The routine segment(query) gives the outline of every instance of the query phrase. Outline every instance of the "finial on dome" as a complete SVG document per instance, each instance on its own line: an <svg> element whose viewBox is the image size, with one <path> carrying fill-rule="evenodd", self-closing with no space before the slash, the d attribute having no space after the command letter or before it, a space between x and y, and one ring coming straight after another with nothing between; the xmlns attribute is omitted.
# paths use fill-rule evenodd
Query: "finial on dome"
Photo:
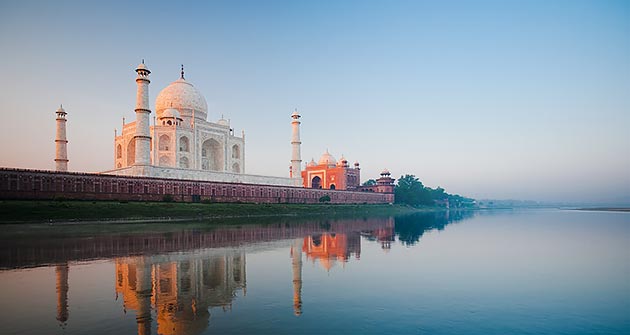
<svg viewBox="0 0 630 335"><path fill-rule="evenodd" d="M143 58L142 60L142 64L145 64L145 60Z"/></svg>
<svg viewBox="0 0 630 335"><path fill-rule="evenodd" d="M185 65L181 64L181 79L185 79L184 74L184 66Z"/></svg>

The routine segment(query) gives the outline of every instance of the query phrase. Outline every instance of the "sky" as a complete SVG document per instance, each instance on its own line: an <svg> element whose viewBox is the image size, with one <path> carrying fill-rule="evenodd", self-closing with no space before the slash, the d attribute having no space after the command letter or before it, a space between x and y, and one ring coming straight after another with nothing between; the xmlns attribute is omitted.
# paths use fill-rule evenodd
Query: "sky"
<svg viewBox="0 0 630 335"><path fill-rule="evenodd" d="M207 2L168 1L0 1L0 6L0 109L5 118L0 133L0 166L54 170L55 111L61 103L67 111L69 170L95 172L113 169L114 129L120 130L123 117L133 122L136 90L134 69L143 58L151 71L150 97L152 110L158 92L179 77L180 64L184 64L187 80L200 90L208 102L210 122L226 116L237 134L246 131L246 173L287 177L290 163L291 113L296 107L301 114L302 160L316 159L327 149L333 156L361 162L363 181L376 177L387 167L395 178L412 173L427 186L445 188L447 192L478 198L581 202L630 202L630 1L211 1Z"/></svg>

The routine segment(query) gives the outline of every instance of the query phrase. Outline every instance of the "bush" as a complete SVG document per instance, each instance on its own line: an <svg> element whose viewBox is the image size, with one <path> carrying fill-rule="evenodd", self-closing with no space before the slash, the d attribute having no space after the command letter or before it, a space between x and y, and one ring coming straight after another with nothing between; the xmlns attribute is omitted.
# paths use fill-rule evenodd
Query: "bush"
<svg viewBox="0 0 630 335"><path fill-rule="evenodd" d="M321 197L320 196L319 201L320 203L329 202L331 201L331 199L329 195L325 195Z"/></svg>
<svg viewBox="0 0 630 335"><path fill-rule="evenodd" d="M167 194L163 196L162 199L163 202L174 202L174 199L172 195L168 194Z"/></svg>

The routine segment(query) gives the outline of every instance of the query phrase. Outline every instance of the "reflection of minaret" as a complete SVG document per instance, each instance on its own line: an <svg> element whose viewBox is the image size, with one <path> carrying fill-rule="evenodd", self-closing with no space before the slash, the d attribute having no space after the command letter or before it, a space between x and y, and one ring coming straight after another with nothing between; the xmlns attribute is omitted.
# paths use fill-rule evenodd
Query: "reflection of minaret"
<svg viewBox="0 0 630 335"><path fill-rule="evenodd" d="M138 331L138 335L147 335L151 334L151 301L152 291L151 264L141 261L137 263L136 272L137 283L136 289L136 293L138 304L138 308L136 316Z"/></svg>
<svg viewBox="0 0 630 335"><path fill-rule="evenodd" d="M294 313L297 317L302 314L302 300L301 296L302 282L302 239L297 239L294 243L291 249L292 264L293 278L293 301Z"/></svg>
<svg viewBox="0 0 630 335"><path fill-rule="evenodd" d="M68 277L69 267L67 263L59 265L56 266L56 281L57 303L57 319L64 327L69 317L68 308L68 291L69 287L68 282Z"/></svg>

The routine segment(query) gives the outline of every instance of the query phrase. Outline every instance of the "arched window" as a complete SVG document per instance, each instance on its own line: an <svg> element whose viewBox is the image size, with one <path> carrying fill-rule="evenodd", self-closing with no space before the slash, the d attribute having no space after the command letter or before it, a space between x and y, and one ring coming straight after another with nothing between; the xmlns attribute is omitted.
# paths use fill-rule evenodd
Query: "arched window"
<svg viewBox="0 0 630 335"><path fill-rule="evenodd" d="M160 157L159 161L159 165L162 166L169 166L170 164L170 160L168 156L164 155Z"/></svg>
<svg viewBox="0 0 630 335"><path fill-rule="evenodd" d="M116 157L118 158L122 158L122 146L119 144L118 143L116 150Z"/></svg>
<svg viewBox="0 0 630 335"><path fill-rule="evenodd" d="M335 190L336 188L335 184L331 184L330 187L331 190Z"/></svg>
<svg viewBox="0 0 630 335"><path fill-rule="evenodd" d="M187 157L181 157L180 160L180 167L183 168L189 168L189 161Z"/></svg>
<svg viewBox="0 0 630 335"><path fill-rule="evenodd" d="M162 151L169 151L170 138L169 136L164 134L159 137L159 150Z"/></svg>
<svg viewBox="0 0 630 335"><path fill-rule="evenodd" d="M236 173L240 173L240 167L238 163L234 163L232 166L232 172Z"/></svg>
<svg viewBox="0 0 630 335"><path fill-rule="evenodd" d="M240 159L240 147L236 144L232 146L232 158L235 159Z"/></svg>
<svg viewBox="0 0 630 335"><path fill-rule="evenodd" d="M180 151L185 152L189 152L189 141L187 137L185 136L184 136L180 138Z"/></svg>

